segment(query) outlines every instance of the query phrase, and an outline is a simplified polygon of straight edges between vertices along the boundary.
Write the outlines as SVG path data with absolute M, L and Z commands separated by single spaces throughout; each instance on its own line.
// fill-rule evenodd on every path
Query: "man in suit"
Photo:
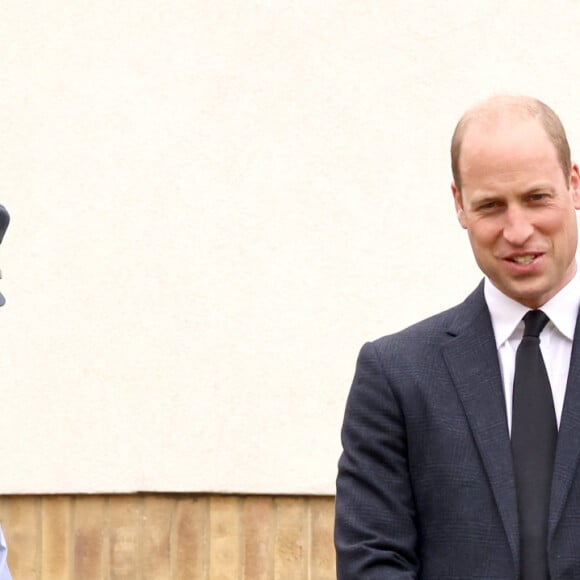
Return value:
M 436 579 L 580 579 L 580 327 L 577 323 L 580 300 L 580 281 L 575 258 L 578 237 L 576 210 L 580 208 L 580 176 L 577 164 L 572 163 L 565 132 L 555 112 L 533 97 L 493 97 L 463 114 L 452 138 L 453 199 L 459 223 L 467 232 L 475 258 L 486 278 L 462 304 L 395 334 L 363 345 L 345 411 L 337 485 L 335 538 L 338 580 Z

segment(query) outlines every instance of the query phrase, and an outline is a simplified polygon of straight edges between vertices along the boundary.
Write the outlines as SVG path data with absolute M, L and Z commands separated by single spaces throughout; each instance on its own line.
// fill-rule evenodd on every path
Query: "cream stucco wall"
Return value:
M 577 69 L 580 52 L 580 4 L 575 1 L 341 1 L 219 1 L 5 1 L 0 8 L 0 194 L 13 219 L 0 252 L 6 307 L 0 311 L 0 454 L 4 466 L 0 492 L 221 491 L 291 493 L 333 493 L 343 407 L 361 342 L 390 332 L 459 301 L 479 280 L 463 231 L 456 224 L 449 187 L 448 143 L 454 124 L 465 107 L 494 92 L 531 93 L 544 99 L 562 115 L 574 149 L 580 146 Z

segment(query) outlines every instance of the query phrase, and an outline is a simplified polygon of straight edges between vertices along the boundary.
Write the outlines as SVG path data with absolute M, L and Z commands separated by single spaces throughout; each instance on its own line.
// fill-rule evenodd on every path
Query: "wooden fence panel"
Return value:
M 132 495 L 22 496 L 0 496 L 0 518 L 9 546 L 8 562 L 15 580 L 330 580 L 336 578 L 332 537 L 334 514 L 334 499 L 330 497 L 299 497 L 169 494 L 136 494 Z

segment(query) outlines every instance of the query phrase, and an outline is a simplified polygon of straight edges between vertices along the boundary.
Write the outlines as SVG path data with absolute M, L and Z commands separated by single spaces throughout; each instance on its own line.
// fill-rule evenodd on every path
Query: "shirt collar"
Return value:
M 493 285 L 486 276 L 484 286 L 485 299 L 489 309 L 497 347 L 498 348 L 511 336 L 529 308 L 508 297 Z M 545 304 L 541 308 L 561 334 L 571 341 L 573 340 L 580 302 L 580 275 L 577 271 L 572 280 Z

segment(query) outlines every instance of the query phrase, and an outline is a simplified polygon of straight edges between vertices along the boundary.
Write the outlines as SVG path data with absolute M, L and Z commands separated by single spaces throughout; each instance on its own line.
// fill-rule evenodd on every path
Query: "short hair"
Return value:
M 522 120 L 527 119 L 538 119 L 555 148 L 558 159 L 566 180 L 569 179 L 571 168 L 571 157 L 569 145 L 563 125 L 557 114 L 548 105 L 537 99 L 532 97 L 503 95 L 493 97 L 467 111 L 460 119 L 454 131 L 451 143 L 451 159 L 453 179 L 456 187 L 460 192 L 462 186 L 460 168 L 461 149 L 465 133 L 473 120 L 509 115 Z

